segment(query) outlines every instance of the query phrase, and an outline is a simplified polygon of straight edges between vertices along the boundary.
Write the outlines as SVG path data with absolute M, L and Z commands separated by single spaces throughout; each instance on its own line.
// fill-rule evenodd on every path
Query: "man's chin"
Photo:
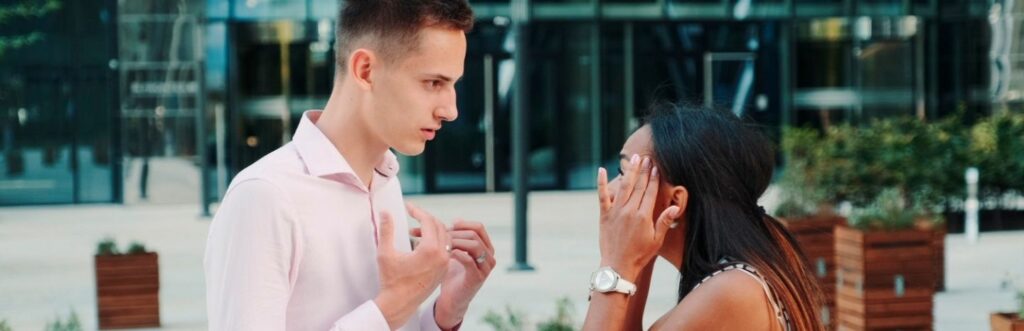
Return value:
M 420 143 L 416 143 L 410 144 L 403 146 L 396 146 L 392 147 L 394 151 L 400 154 L 407 156 L 417 156 L 423 153 L 425 149 L 425 141 Z

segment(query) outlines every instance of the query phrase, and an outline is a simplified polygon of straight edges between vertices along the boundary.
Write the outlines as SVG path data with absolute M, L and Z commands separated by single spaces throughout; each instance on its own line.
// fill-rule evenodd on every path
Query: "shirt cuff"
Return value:
M 436 320 L 435 316 L 436 300 L 430 307 L 426 309 L 422 309 L 420 313 L 420 329 L 423 331 L 457 331 L 461 328 L 462 322 L 459 323 L 454 327 L 448 330 L 442 330 L 439 326 Z
M 373 300 L 369 300 L 356 308 L 338 320 L 335 324 L 335 330 L 391 330 L 385 317 Z

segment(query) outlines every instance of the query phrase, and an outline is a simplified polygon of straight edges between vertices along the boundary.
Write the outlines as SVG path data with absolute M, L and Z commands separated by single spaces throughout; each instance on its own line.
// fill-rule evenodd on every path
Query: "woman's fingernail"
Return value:
M 657 177 L 658 175 L 658 168 L 654 166 L 651 172 L 651 176 L 653 177 Z
M 638 164 L 640 159 L 638 154 L 633 154 L 630 161 L 631 164 L 636 165 Z
M 650 161 L 651 160 L 647 157 L 644 157 L 642 163 L 643 168 L 645 169 L 649 169 L 651 164 Z

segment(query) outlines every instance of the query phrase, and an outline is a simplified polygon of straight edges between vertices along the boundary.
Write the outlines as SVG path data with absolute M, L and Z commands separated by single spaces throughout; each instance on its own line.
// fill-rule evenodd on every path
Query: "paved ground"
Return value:
M 15 331 L 40 329 L 58 314 L 75 310 L 88 330 L 96 327 L 95 293 L 92 257 L 96 242 L 109 234 L 124 243 L 139 239 L 160 253 L 162 330 L 205 330 L 205 309 L 202 257 L 209 221 L 199 217 L 197 205 L 136 204 L 127 206 L 113 205 L 0 208 L 0 319 L 7 319 Z M 484 287 L 469 313 L 464 330 L 491 330 L 480 320 L 488 310 L 503 311 L 506 306 L 522 311 L 533 323 L 553 316 L 557 298 L 569 297 L 575 305 L 575 318 L 578 323 L 585 313 L 588 275 L 598 264 L 596 213 L 592 192 L 542 192 L 531 196 L 530 261 L 538 270 L 534 272 L 512 274 L 503 269 L 512 262 L 512 200 L 509 194 L 443 195 L 417 196 L 408 198 L 447 220 L 459 216 L 484 222 L 491 231 L 497 250 L 500 267 Z M 937 330 L 987 330 L 989 311 L 1010 309 L 1014 304 L 1010 291 L 999 287 L 1006 274 L 1024 275 L 1024 232 L 983 233 L 980 244 L 968 245 L 961 234 L 947 237 L 947 291 L 936 296 L 935 314 Z M 673 305 L 677 278 L 665 263 L 656 269 L 654 285 L 647 311 L 649 324 Z

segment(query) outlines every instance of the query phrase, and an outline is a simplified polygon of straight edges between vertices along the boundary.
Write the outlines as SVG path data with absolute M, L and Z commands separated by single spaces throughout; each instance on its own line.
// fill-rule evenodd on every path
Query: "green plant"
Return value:
M 798 200 L 787 196 L 776 208 L 773 214 L 774 216 L 784 218 L 791 221 L 794 220 L 804 219 L 815 214 L 817 209 L 804 201 Z
M 984 198 L 1000 198 L 1003 194 L 1013 192 L 1020 193 L 1024 192 L 1024 114 L 1002 111 L 978 122 L 970 129 L 969 160 L 972 164 L 978 166 L 980 171 L 979 186 L 980 190 L 979 194 Z
M 863 230 L 892 230 L 907 229 L 913 227 L 915 222 L 922 213 L 917 209 L 907 205 L 903 197 L 903 193 L 898 189 L 891 188 L 882 191 L 874 202 L 867 206 L 855 209 L 848 221 L 851 226 Z
M 6 320 L 7 319 L 0 319 L 0 331 L 12 331 L 12 329 L 8 324 Z
M 556 303 L 556 316 L 538 325 L 538 331 L 574 331 L 573 312 L 573 306 L 571 302 L 568 298 L 561 298 Z
M 496 331 L 522 331 L 528 323 L 524 313 L 507 306 L 505 315 L 489 310 L 485 315 L 483 319 L 484 323 L 489 325 Z M 573 319 L 573 306 L 571 302 L 568 298 L 561 298 L 556 303 L 556 312 L 555 316 L 546 321 L 537 324 L 537 331 L 571 331 L 575 330 Z
M 0 5 L 0 27 L 13 21 L 28 19 L 37 19 L 45 16 L 61 8 L 61 3 L 57 0 L 25 0 L 18 3 Z M 11 35 L 0 35 L 0 58 L 2 58 L 6 52 L 11 51 L 28 46 L 45 39 L 45 35 L 41 32 L 37 31 L 31 31 L 23 34 Z
M 45 331 L 79 331 L 83 330 L 77 314 L 72 310 L 66 320 L 64 320 L 58 315 L 55 321 L 50 322 L 45 326 Z
M 96 255 L 100 256 L 127 255 L 144 254 L 148 252 L 145 246 L 140 242 L 134 240 L 124 252 L 118 249 L 116 241 L 111 237 L 106 237 L 97 244 L 97 248 Z
M 147 253 L 145 246 L 141 243 L 137 241 L 133 241 L 129 246 L 127 253 L 129 255 L 139 254 L 143 254 Z
M 927 218 L 941 223 L 942 217 L 936 217 L 955 201 L 961 201 L 964 193 L 963 173 L 968 163 L 968 140 L 959 117 L 953 116 L 941 120 L 928 122 L 912 117 L 875 119 L 861 126 L 846 124 L 833 126 L 826 130 L 819 143 L 803 142 L 805 133 L 794 134 L 794 140 L 804 147 L 793 147 L 794 155 L 803 155 L 806 160 L 795 165 L 807 175 L 804 185 L 818 189 L 822 200 L 834 203 L 845 201 L 860 210 L 858 217 L 867 223 L 876 224 L 868 227 L 903 228 L 907 217 L 887 212 L 879 202 L 880 195 L 885 191 L 893 189 L 900 194 L 889 194 L 888 199 L 904 207 L 912 207 L 918 218 Z M 903 217 L 890 225 L 879 224 L 886 215 Z
M 514 310 L 510 307 L 506 306 L 506 316 L 489 310 L 485 315 L 483 319 L 484 323 L 489 325 L 496 331 L 518 331 L 522 330 L 525 320 L 522 312 Z
M 781 142 L 782 150 L 785 156 L 787 164 L 778 183 L 781 190 L 782 201 L 775 210 L 774 215 L 792 220 L 804 218 L 818 213 L 821 205 L 829 202 L 817 179 L 817 174 L 813 171 L 816 160 L 814 156 L 822 140 L 817 131 L 803 128 L 784 128 Z
M 111 237 L 106 237 L 97 244 L 97 248 L 96 255 L 104 256 L 117 255 L 121 254 L 118 249 L 115 240 Z
M 1016 294 L 1016 298 L 1018 302 L 1018 307 L 1017 318 L 1020 319 L 1024 319 L 1024 287 L 1020 288 L 1018 288 Z

